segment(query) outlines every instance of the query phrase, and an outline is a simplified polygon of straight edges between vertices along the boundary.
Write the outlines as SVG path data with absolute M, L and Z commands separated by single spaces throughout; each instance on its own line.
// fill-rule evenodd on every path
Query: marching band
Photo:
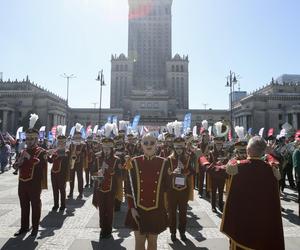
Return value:
M 47 163 L 52 163 L 51 178 L 54 204 L 52 210 L 64 211 L 66 207 L 66 183 L 69 182 L 70 191 L 67 198 L 72 200 L 74 191 L 75 173 L 77 177 L 78 189 L 78 199 L 83 199 L 83 173 L 85 172 L 86 189 L 93 186 L 93 204 L 99 211 L 100 239 L 111 238 L 114 212 L 120 211 L 122 202 L 126 202 L 128 211 L 125 219 L 125 225 L 134 231 L 136 249 L 145 249 L 145 242 L 148 241 L 148 249 L 157 249 L 157 236 L 169 227 L 170 237 L 173 242 L 177 241 L 176 232 L 178 227 L 181 240 L 186 241 L 187 211 L 188 201 L 193 199 L 194 189 L 198 190 L 199 197 L 210 201 L 213 213 L 223 213 L 223 233 L 227 230 L 231 233 L 232 228 L 228 219 L 232 214 L 227 215 L 226 210 L 229 205 L 224 204 L 224 196 L 232 198 L 231 193 L 234 177 L 240 170 L 240 166 L 249 164 L 258 159 L 261 166 L 269 166 L 276 177 L 276 181 L 284 189 L 284 183 L 280 177 L 283 172 L 285 161 L 288 157 L 294 157 L 299 164 L 300 160 L 299 146 L 300 133 L 296 133 L 295 142 L 287 144 L 283 142 L 275 144 L 268 142 L 266 154 L 250 160 L 248 149 L 250 136 L 245 132 L 243 127 L 236 127 L 235 132 L 237 136 L 236 140 L 228 141 L 229 125 L 223 122 L 218 122 L 209 130 L 207 121 L 203 121 L 199 133 L 189 133 L 183 136 L 175 123 L 157 137 L 152 132 L 141 136 L 131 132 L 127 133 L 126 128 L 119 128 L 119 133 L 115 134 L 113 126 L 108 124 L 102 134 L 89 132 L 85 142 L 82 138 L 82 125 L 76 124 L 71 140 L 65 136 L 62 126 L 57 127 L 56 145 L 54 149 L 46 150 L 38 146 L 38 131 L 34 129 L 34 120 L 38 120 L 36 115 L 32 115 L 30 128 L 26 132 L 26 148 L 21 152 L 14 165 L 19 171 L 19 194 L 21 209 L 21 228 L 14 236 L 29 232 L 29 220 L 30 204 L 32 209 L 32 230 L 31 235 L 36 236 L 41 214 L 41 201 L 40 197 L 42 189 L 47 187 Z M 232 246 L 236 243 L 234 232 L 230 238 Z M 241 249 L 251 249 L 246 245 L 235 245 Z M 177 224 L 177 210 L 179 214 Z

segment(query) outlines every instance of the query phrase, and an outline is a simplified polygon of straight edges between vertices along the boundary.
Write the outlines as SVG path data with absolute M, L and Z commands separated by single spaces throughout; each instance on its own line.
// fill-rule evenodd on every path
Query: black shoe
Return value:
M 185 237 L 185 233 L 181 233 L 180 236 L 181 240 L 185 242 L 186 241 L 188 240 L 186 236 Z
M 89 184 L 87 184 L 83 187 L 88 188 L 89 186 Z
M 64 211 L 65 210 L 65 206 L 61 206 L 59 209 L 60 211 Z
M 176 234 L 171 234 L 171 239 L 173 242 L 177 241 L 177 239 Z
M 30 230 L 28 229 L 22 229 L 22 228 L 14 234 L 14 236 L 18 236 L 26 233 Z
M 32 229 L 30 236 L 33 237 L 37 236 L 38 233 L 38 229 Z
M 212 209 L 212 212 L 217 213 L 217 210 L 214 206 Z
M 100 239 L 108 239 L 112 237 L 112 234 L 111 233 L 101 232 L 100 235 Z
M 70 193 L 67 197 L 67 198 L 72 199 L 73 199 L 73 193 Z
M 81 195 L 80 193 L 77 198 L 78 199 L 82 199 L 83 197 L 82 193 Z
M 223 206 L 223 204 L 219 204 L 219 209 L 222 213 L 223 211 L 224 204 Z
M 52 211 L 57 211 L 57 210 L 59 207 L 55 205 L 55 206 L 52 207 Z

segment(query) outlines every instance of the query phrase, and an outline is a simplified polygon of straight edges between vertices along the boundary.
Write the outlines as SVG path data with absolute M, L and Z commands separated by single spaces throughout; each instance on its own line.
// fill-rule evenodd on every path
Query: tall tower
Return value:
M 128 0 L 129 6 L 129 11 L 128 20 L 129 24 L 128 45 L 128 57 L 123 54 L 119 55 L 113 55 L 111 59 L 111 108 L 122 109 L 125 119 L 130 119 L 136 114 L 141 114 L 141 121 L 145 124 L 164 124 L 168 121 L 176 119 L 177 111 L 188 109 L 188 67 L 189 61 L 187 56 L 181 56 L 177 54 L 173 57 L 172 52 L 172 6 L 173 0 Z
M 133 85 L 138 89 L 152 88 L 157 89 L 166 88 L 165 80 L 166 74 L 166 61 L 170 60 L 172 56 L 172 33 L 172 16 L 171 14 L 172 0 L 129 0 L 129 23 L 128 46 L 128 58 L 134 62 L 134 80 Z

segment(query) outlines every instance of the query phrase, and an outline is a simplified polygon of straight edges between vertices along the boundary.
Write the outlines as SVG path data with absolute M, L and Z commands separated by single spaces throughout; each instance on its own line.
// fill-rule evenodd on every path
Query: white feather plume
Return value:
M 197 134 L 197 126 L 194 126 L 193 129 L 193 136 L 195 137 L 199 136 Z
M 63 135 L 66 135 L 66 130 L 67 126 L 65 125 L 63 125 L 63 132 L 62 130 Z
M 31 114 L 29 120 L 29 128 L 32 129 L 36 123 L 39 117 L 37 114 Z
M 75 130 L 78 132 L 80 132 L 83 126 L 79 123 L 76 123 L 75 126 Z
M 123 130 L 126 131 L 127 129 L 127 127 L 129 123 L 129 121 L 120 120 L 119 123 L 119 130 Z
M 235 132 L 240 140 L 244 140 L 245 138 L 245 131 L 244 127 L 240 126 L 235 126 Z
M 97 134 L 98 129 L 98 125 L 95 125 L 94 129 L 93 130 L 93 134 Z
M 168 130 L 169 134 L 173 134 L 173 130 L 174 126 L 173 128 L 173 122 L 169 122 L 166 126 L 167 128 L 167 132 Z
M 109 123 L 106 123 L 104 126 L 104 133 L 105 137 L 110 137 L 111 133 L 113 130 L 113 124 Z
M 218 121 L 220 122 L 216 122 L 215 125 L 215 129 L 216 135 L 214 136 L 220 136 L 222 132 L 222 122 Z
M 207 120 L 203 120 L 202 122 L 202 126 L 206 131 L 208 128 L 208 121 Z
M 158 140 L 163 141 L 164 139 L 164 135 L 163 134 L 159 134 L 158 136 Z
M 57 136 L 61 136 L 65 134 L 63 134 L 63 129 L 64 129 L 62 125 L 58 125 L 57 127 L 56 134 L 57 132 Z
M 181 132 L 182 122 L 178 122 L 176 119 L 173 123 L 173 125 L 175 137 L 179 137 L 181 136 Z
M 117 136 L 118 134 L 118 127 L 116 123 L 111 124 L 113 125 L 113 129 L 112 130 L 114 135 Z

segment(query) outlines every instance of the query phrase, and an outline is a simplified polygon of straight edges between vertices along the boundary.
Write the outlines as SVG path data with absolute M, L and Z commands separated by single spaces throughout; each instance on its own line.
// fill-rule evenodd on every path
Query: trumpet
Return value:
M 93 181 L 97 181 L 98 183 L 98 188 L 100 188 L 102 183 L 104 179 L 104 175 L 107 168 L 108 168 L 108 164 L 104 161 L 103 161 L 102 165 L 95 174 L 91 176 Z

